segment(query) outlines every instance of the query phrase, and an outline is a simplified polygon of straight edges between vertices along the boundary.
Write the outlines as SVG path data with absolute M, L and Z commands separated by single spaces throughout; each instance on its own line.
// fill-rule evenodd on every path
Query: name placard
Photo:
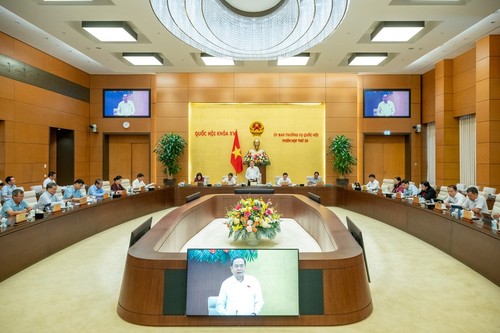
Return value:
M 27 220 L 27 216 L 26 213 L 19 213 L 21 214 L 17 214 L 16 217 L 15 223 L 19 223 L 23 222 Z

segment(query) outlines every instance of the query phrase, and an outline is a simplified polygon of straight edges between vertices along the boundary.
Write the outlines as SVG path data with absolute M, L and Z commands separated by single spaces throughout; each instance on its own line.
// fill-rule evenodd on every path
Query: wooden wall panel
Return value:
M 183 102 L 187 102 L 188 100 L 188 91 L 187 87 L 171 88 L 163 88 L 163 87 L 157 89 L 157 103 L 164 103 Z
M 190 102 L 217 103 L 230 103 L 234 101 L 234 89 L 225 87 L 215 88 L 214 87 L 206 88 L 193 87 L 188 90 L 188 97 Z
M 234 88 L 234 102 L 237 103 L 279 103 L 281 99 L 280 98 L 280 89 L 271 87 L 261 87 L 257 88 L 253 87 L 247 87 L 243 88 Z
M 186 88 L 187 86 L 188 78 L 188 74 L 186 73 L 169 73 L 167 74 L 158 74 L 156 77 L 156 81 L 157 89 L 162 88 Z
M 325 88 L 325 73 L 281 73 L 279 77 L 279 84 L 281 88 Z
M 234 86 L 241 88 L 278 88 L 280 85 L 280 74 L 276 73 L 234 73 Z
M 225 74 L 227 73 L 189 73 L 187 79 L 188 87 L 193 88 L 212 88 L 216 87 L 225 88 L 234 86 L 234 75 L 231 73 Z
M 325 100 L 325 93 L 324 89 L 314 88 L 295 88 L 280 88 L 280 102 L 285 103 L 307 103 L 307 102 L 311 103 L 324 102 Z

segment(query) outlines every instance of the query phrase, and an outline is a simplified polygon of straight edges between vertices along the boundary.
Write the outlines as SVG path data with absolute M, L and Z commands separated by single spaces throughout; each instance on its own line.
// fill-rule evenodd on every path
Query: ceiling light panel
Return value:
M 207 54 L 201 54 L 201 59 L 206 66 L 233 66 L 235 65 L 234 60 L 226 58 L 214 57 Z
M 163 65 L 163 58 L 156 53 L 123 53 L 122 55 L 124 59 L 125 59 L 133 65 L 140 66 L 159 66 Z
M 425 24 L 423 21 L 415 21 L 413 22 L 381 22 L 374 31 L 371 35 L 371 42 L 406 42 L 412 38 L 424 28 Z
M 387 59 L 388 55 L 387 53 L 354 53 L 349 57 L 348 64 L 350 66 L 376 66 L 378 65 L 386 59 Z
M 124 22 L 117 21 L 111 22 L 96 22 L 82 21 L 82 28 L 91 34 L 101 42 L 135 42 L 138 40 L 137 33 Z
M 308 62 L 310 57 L 309 54 L 308 54 L 303 53 L 293 57 L 283 58 L 278 59 L 277 64 L 279 66 L 306 66 Z

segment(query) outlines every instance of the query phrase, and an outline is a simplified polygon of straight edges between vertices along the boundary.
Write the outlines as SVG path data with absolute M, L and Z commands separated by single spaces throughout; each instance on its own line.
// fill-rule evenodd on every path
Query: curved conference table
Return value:
M 124 319 L 135 324 L 162 326 L 275 326 L 291 326 L 318 325 L 325 326 L 349 324 L 365 319 L 371 314 L 373 308 L 362 250 L 340 220 L 332 211 L 302 195 L 281 194 L 273 195 L 253 194 L 244 196 L 261 197 L 266 201 L 271 198 L 273 203 L 284 217 L 292 218 L 315 239 L 322 252 L 299 252 L 299 316 L 185 316 L 186 302 L 187 260 L 186 254 L 180 251 L 186 243 L 212 221 L 225 215 L 228 207 L 233 206 L 241 196 L 236 194 L 218 194 L 204 196 L 171 212 L 164 217 L 145 235 L 129 249 L 124 274 L 118 307 L 118 313 Z M 209 249 L 211 244 L 205 244 Z

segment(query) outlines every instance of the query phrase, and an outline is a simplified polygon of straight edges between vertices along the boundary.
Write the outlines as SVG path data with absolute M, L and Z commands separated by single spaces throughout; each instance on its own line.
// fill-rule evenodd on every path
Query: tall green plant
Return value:
M 329 147 L 329 151 L 333 156 L 333 167 L 334 171 L 338 173 L 343 179 L 347 175 L 352 174 L 352 167 L 357 163 L 356 159 L 352 154 L 352 144 L 350 139 L 343 135 L 338 135 L 330 142 Z
M 161 137 L 156 144 L 154 151 L 157 156 L 157 160 L 164 166 L 163 173 L 170 179 L 174 177 L 181 170 L 179 160 L 181 155 L 183 154 L 187 144 L 183 137 L 181 135 L 174 133 L 166 133 Z

